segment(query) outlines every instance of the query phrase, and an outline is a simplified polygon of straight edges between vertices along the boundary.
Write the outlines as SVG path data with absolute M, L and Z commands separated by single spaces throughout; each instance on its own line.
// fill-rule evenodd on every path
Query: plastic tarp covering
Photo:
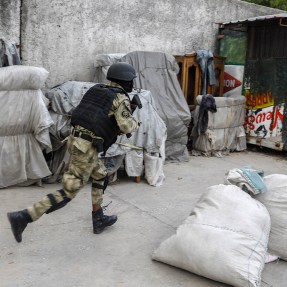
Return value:
M 108 68 L 114 63 L 121 62 L 123 57 L 126 54 L 121 53 L 117 53 L 113 54 L 102 54 L 96 55 L 94 63 L 95 70 L 96 68 L 94 82 L 99 83 L 106 83 L 106 85 L 109 81 L 106 78 Z
M 105 156 L 113 156 L 118 155 L 124 153 L 125 145 L 129 146 L 130 145 L 142 148 L 149 153 L 158 153 L 161 146 L 166 133 L 166 128 L 165 124 L 158 114 L 155 105 L 154 99 L 150 91 L 142 90 L 141 91 L 129 93 L 131 100 L 135 93 L 139 95 L 142 105 L 142 109 L 136 108 L 133 114 L 141 123 L 140 126 L 136 132 L 135 131 L 129 139 L 124 135 L 118 137 L 117 143 L 110 147 Z
M 165 161 L 165 146 L 167 129 L 165 123 L 158 114 L 155 105 L 155 103 L 150 91 L 141 90 L 136 94 L 138 94 L 142 103 L 142 109 L 136 109 L 133 114 L 141 123 L 141 124 L 137 131 L 133 133 L 129 139 L 124 135 L 118 137 L 116 144 L 112 145 L 106 153 L 106 157 L 115 157 L 115 159 L 120 158 L 119 155 L 126 154 L 125 160 L 126 166 L 126 171 L 129 176 L 141 176 L 144 168 L 146 181 L 151 185 L 158 186 L 162 184 L 165 177 L 163 171 L 163 165 Z M 135 91 L 129 95 L 131 99 L 135 93 Z
M 187 142 L 187 131 L 191 117 L 188 105 L 184 97 L 177 78 L 179 67 L 174 57 L 165 53 L 155 52 L 148 52 L 136 51 L 125 55 L 121 54 L 102 54 L 97 56 L 94 64 L 96 68 L 96 72 L 95 81 L 104 81 L 109 66 L 113 63 L 122 61 L 130 63 L 135 69 L 138 77 L 134 80 L 136 88 L 140 88 L 151 92 L 157 112 L 166 125 L 167 131 L 167 137 L 165 147 L 166 160 L 188 161 L 189 157 L 186 146 Z
M 54 124 L 49 129 L 52 146 L 53 154 L 47 161 L 49 167 L 51 171 L 52 175 L 44 179 L 45 182 L 52 183 L 60 180 L 63 172 L 69 161 L 70 157 L 66 147 L 66 143 L 65 139 L 69 136 L 71 129 L 70 121 L 72 112 L 79 103 L 86 91 L 96 83 L 88 82 L 68 81 L 51 89 L 44 96 L 49 100 L 50 106 L 49 113 L 54 122 Z
M 191 118 L 190 112 L 179 83 L 177 77 L 179 71 L 179 67 L 174 57 L 165 53 L 157 52 L 152 52 L 136 51 L 127 54 L 123 59 L 134 67 L 137 73 L 137 77 L 135 80 L 137 87 L 151 91 L 155 101 L 158 113 L 167 126 L 167 137 L 165 149 L 166 156 L 166 160 L 171 160 L 188 161 L 189 157 L 186 145 L 188 140 L 187 133 Z
M 246 137 L 244 127 L 243 128 L 245 113 L 245 97 L 241 96 L 227 97 L 214 97 L 217 109 L 215 113 L 208 112 L 208 124 L 207 131 L 203 134 L 198 135 L 196 128 L 198 123 L 200 106 L 202 97 L 201 94 L 195 98 L 197 104 L 194 113 L 194 126 L 192 132 L 193 149 L 192 154 L 195 155 L 205 155 L 209 156 L 214 155 L 220 157 L 231 151 L 241 151 L 246 149 Z
M 131 99 L 136 92 L 139 96 L 143 107 L 134 111 L 134 116 L 142 123 L 139 128 L 129 139 L 124 135 L 118 137 L 117 144 L 112 145 L 106 154 L 105 163 L 110 173 L 116 172 L 125 157 L 126 171 L 129 176 L 141 176 L 143 172 L 143 168 L 150 166 L 148 161 L 143 162 L 144 153 L 148 153 L 157 159 L 159 167 L 163 165 L 165 158 L 164 150 L 166 135 L 166 127 L 164 123 L 157 113 L 154 101 L 150 91 L 138 90 L 130 94 Z M 69 135 L 71 126 L 70 123 L 70 117 L 74 109 L 79 103 L 86 91 L 97 83 L 89 83 L 83 82 L 69 81 L 52 89 L 46 93 L 46 97 L 50 100 L 50 104 L 51 108 L 50 113 L 56 124 L 50 128 L 51 137 L 53 144 L 53 149 L 60 152 L 55 154 L 50 166 L 53 166 L 52 173 L 58 173 L 59 166 L 61 161 L 65 157 L 65 153 L 63 140 Z M 152 180 L 152 184 L 148 181 L 152 185 L 160 185 L 158 178 Z M 163 174 L 159 174 L 159 178 L 164 179 Z M 51 177 L 51 182 L 56 179 Z
M 40 89 L 45 83 L 48 73 L 45 69 L 36 67 L 18 65 L 6 67 L 0 69 L 0 112 L 1 116 L 0 135 L 0 153 L 1 157 L 0 164 L 0 186 L 1 188 L 26 182 L 36 182 L 47 176 L 51 173 L 42 152 L 43 149 L 51 151 L 51 144 L 49 134 L 49 128 L 53 123 L 43 99 L 43 95 Z
M 67 82 L 55 87 L 48 91 L 45 95 L 49 100 L 50 104 L 50 114 L 54 121 L 54 125 L 50 129 L 51 139 L 52 137 L 53 149 L 55 151 L 63 145 L 62 141 L 70 134 L 70 118 L 73 111 L 77 105 L 78 105 L 86 91 L 96 83 L 88 82 L 67 81 Z

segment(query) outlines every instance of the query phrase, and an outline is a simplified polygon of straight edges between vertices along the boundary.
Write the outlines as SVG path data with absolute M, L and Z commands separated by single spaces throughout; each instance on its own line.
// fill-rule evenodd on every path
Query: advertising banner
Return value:
M 223 96 L 228 97 L 232 95 L 236 96 L 237 95 L 242 95 L 243 82 L 244 72 L 244 66 L 242 65 L 225 65 L 224 68 L 224 81 Z
M 251 136 L 263 138 L 278 137 L 282 136 L 282 132 L 284 109 L 284 103 L 278 105 L 274 105 L 274 97 L 272 97 L 270 92 L 263 93 L 259 94 L 252 94 L 250 90 L 245 90 L 246 104 L 246 108 L 245 127 L 246 133 Z

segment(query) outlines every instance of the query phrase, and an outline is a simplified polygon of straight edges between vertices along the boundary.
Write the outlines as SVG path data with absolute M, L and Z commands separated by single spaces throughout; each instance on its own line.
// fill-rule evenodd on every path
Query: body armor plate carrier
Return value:
M 115 142 L 120 131 L 114 116 L 107 116 L 110 110 L 117 93 L 122 93 L 127 94 L 123 89 L 116 87 L 98 84 L 90 88 L 84 95 L 80 103 L 72 113 L 71 123 L 74 127 L 78 125 L 91 131 L 96 135 L 104 139 L 104 152 Z

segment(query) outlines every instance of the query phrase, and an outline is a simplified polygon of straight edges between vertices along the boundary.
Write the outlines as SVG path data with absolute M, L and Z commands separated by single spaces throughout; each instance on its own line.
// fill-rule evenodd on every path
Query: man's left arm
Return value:
M 130 101 L 126 98 L 122 99 L 119 99 L 119 105 L 115 112 L 115 117 L 118 125 L 122 134 L 129 134 L 136 130 L 139 126 L 139 122 L 138 121 L 132 114 L 131 108 L 130 105 Z

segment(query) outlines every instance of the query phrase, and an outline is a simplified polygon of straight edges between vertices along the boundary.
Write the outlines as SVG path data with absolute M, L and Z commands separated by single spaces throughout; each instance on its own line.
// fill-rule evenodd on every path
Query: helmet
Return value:
M 113 80 L 128 81 L 132 81 L 135 77 L 136 79 L 136 74 L 135 70 L 130 64 L 123 62 L 117 62 L 119 63 L 115 63 L 110 66 L 107 72 L 107 79 L 112 81 Z

